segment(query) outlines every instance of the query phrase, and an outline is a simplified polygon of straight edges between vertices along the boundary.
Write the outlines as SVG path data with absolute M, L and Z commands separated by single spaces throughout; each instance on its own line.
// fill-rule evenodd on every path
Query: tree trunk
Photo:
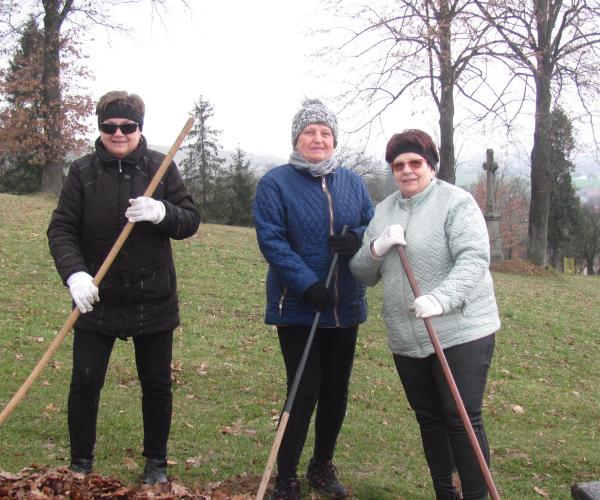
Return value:
M 594 275 L 594 258 L 589 259 L 588 257 L 586 260 L 587 273 L 589 277 L 590 276 Z
M 44 20 L 44 46 L 42 82 L 43 118 L 44 116 L 45 138 L 44 153 L 45 161 L 42 174 L 42 191 L 46 193 L 59 194 L 62 187 L 62 172 L 65 161 L 61 146 L 61 116 L 62 100 L 60 86 L 60 31 L 63 17 L 70 8 L 72 1 L 66 2 L 61 14 L 59 0 L 43 0 L 45 13 Z
M 454 112 L 453 96 L 451 91 L 447 93 L 442 92 L 440 104 L 440 118 L 439 122 L 440 128 L 440 165 L 438 175 L 439 178 L 452 184 L 456 183 L 454 144 L 453 140 L 454 134 L 453 120 Z
M 533 147 L 531 154 L 531 198 L 529 214 L 528 243 L 527 256 L 528 260 L 539 266 L 545 266 L 547 262 L 547 242 L 551 184 L 548 169 L 549 133 L 551 99 L 550 92 L 550 80 L 545 78 L 539 78 L 537 84 L 535 124 Z
M 451 50 L 451 18 L 447 4 L 444 0 L 440 5 L 440 10 L 438 22 L 440 51 L 439 57 L 440 71 L 440 99 L 438 104 L 440 133 L 440 163 L 438 177 L 452 184 L 456 183 L 454 142 L 454 107 L 453 92 L 454 86 Z

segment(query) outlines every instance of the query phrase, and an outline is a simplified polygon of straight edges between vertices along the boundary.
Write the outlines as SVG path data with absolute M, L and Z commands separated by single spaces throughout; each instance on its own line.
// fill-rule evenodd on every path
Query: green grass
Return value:
M 275 415 L 281 410 L 285 395 L 284 371 L 275 332 L 262 322 L 265 267 L 252 230 L 203 224 L 197 236 L 174 245 L 180 292 L 182 324 L 174 339 L 174 411 L 170 447 L 170 474 L 188 486 L 244 475 L 261 476 L 275 435 Z M 570 498 L 570 484 L 600 479 L 600 395 L 597 388 L 600 344 L 600 279 L 593 277 L 555 275 L 543 277 L 494 274 L 503 325 L 499 334 L 485 402 L 486 428 L 493 453 L 491 470 L 503 499 L 539 498 L 544 491 L 550 498 Z M 360 330 L 348 412 L 335 456 L 341 480 L 351 486 L 357 499 L 428 499 L 433 495 L 416 425 L 393 367 L 380 312 L 381 289 L 369 289 L 370 319 Z M 49 255 L 45 232 L 55 200 L 47 197 L 0 195 L 0 404 L 2 409 L 22 384 L 68 317 L 70 305 L 68 290 L 62 286 Z M 0 429 L 0 469 L 15 472 L 28 465 L 66 466 L 69 458 L 66 412 L 72 338 L 69 334 L 35 384 Z M 116 475 L 127 484 L 138 485 L 142 464 L 140 396 L 131 342 L 116 342 L 101 402 L 95 468 L 103 475 Z M 310 455 L 311 435 L 300 464 L 303 471 Z

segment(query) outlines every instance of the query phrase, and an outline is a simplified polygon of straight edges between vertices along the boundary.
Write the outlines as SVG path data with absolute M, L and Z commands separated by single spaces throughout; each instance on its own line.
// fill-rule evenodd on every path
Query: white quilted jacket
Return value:
M 435 178 L 425 190 L 409 199 L 404 199 L 398 191 L 376 205 L 374 216 L 365 233 L 362 246 L 350 263 L 351 272 L 362 283 L 373 286 L 383 279 L 384 291 L 383 313 L 387 325 L 389 346 L 393 353 L 417 358 L 426 357 L 434 351 L 423 322 L 410 311 L 414 297 L 396 251 L 392 249 L 383 259 L 374 259 L 369 250 L 370 244 L 389 224 L 400 224 L 404 227 L 407 243 L 406 252 L 421 293 L 434 295 L 443 308 L 444 314 L 430 319 L 444 349 L 481 338 L 496 332 L 501 327 L 489 267 L 489 239 L 484 217 L 473 197 L 464 190 Z

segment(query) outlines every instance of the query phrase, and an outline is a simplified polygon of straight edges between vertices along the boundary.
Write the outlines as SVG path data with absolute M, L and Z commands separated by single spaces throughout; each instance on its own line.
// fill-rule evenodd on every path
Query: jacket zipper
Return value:
M 279 313 L 280 317 L 282 314 L 283 304 L 287 291 L 287 286 L 285 286 L 282 293 L 278 304 Z
M 405 237 L 406 237 L 412 214 L 412 200 L 408 200 L 407 204 L 407 208 L 408 214 L 406 223 L 404 226 Z M 402 296 L 408 297 L 412 292 L 412 288 L 409 286 L 407 286 L 407 279 L 402 281 Z M 423 347 L 419 339 L 416 329 L 412 326 L 412 322 L 408 322 L 411 326 L 412 333 L 415 340 L 419 347 Z M 405 305 L 405 313 L 408 318 L 410 315 L 415 313 L 411 309 L 411 305 L 407 303 Z
M 332 196 L 327 186 L 326 178 L 321 176 L 322 189 L 326 196 L 328 205 L 329 215 L 329 235 L 334 235 L 334 218 L 333 201 Z M 336 268 L 333 275 L 334 303 L 333 312 L 335 323 L 339 329 L 340 325 L 338 307 L 339 296 L 338 283 L 338 269 Z

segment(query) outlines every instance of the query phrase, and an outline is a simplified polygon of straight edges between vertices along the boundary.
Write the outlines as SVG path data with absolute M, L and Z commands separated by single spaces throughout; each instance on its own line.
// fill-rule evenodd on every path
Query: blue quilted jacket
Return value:
M 373 214 L 371 201 L 362 179 L 355 172 L 339 166 L 333 173 L 323 177 L 314 177 L 287 164 L 273 169 L 263 176 L 258 184 L 253 209 L 257 238 L 260 249 L 269 265 L 266 284 L 267 298 L 265 320 L 266 324 L 289 325 L 312 325 L 316 310 L 302 298 L 303 293 L 318 280 L 325 282 L 333 254 L 328 239 L 330 234 L 339 234 L 346 224 L 361 242 L 365 229 Z M 322 312 L 319 324 L 323 327 L 346 327 L 364 322 L 368 314 L 364 287 L 353 278 L 349 270 L 349 256 L 340 256 L 337 271 L 334 275 L 330 288 L 335 298 L 334 306 Z

